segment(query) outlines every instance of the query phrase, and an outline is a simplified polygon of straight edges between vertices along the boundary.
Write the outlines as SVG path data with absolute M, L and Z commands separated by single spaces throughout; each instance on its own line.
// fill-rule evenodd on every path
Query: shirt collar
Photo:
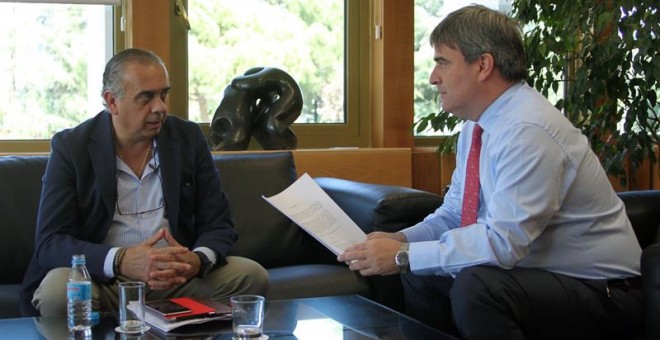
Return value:
M 509 101 L 514 94 L 524 86 L 529 87 L 524 80 L 519 82 L 515 83 L 505 91 L 494 101 L 489 106 L 482 114 L 479 119 L 476 123 L 480 125 L 485 132 L 487 132 L 491 129 L 497 128 L 496 127 L 498 115 L 503 113 L 501 110 Z

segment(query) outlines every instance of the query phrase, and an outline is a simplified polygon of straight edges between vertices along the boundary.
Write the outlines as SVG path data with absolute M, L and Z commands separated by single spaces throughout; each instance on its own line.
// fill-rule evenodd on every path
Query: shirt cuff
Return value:
M 416 226 L 410 227 L 405 229 L 401 231 L 405 236 L 408 243 L 412 243 L 417 242 L 424 241 L 428 240 L 428 232 L 422 228 L 417 225 Z
M 197 248 L 196 248 L 192 251 L 199 251 L 205 254 L 207 257 L 211 262 L 214 266 L 217 262 L 217 258 L 215 252 L 211 249 L 207 247 L 199 247 Z
M 113 269 L 114 259 L 118 250 L 121 248 L 119 247 L 114 247 L 110 249 L 105 258 L 103 270 L 106 277 L 112 278 L 116 276 Z

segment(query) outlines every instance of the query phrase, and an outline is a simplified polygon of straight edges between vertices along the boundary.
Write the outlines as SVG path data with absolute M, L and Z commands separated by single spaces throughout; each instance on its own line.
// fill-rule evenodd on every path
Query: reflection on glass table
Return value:
M 297 339 L 301 340 L 314 339 L 343 340 L 366 339 L 391 339 L 430 340 L 455 339 L 450 336 L 442 333 L 402 314 L 357 295 L 338 296 L 283 300 L 271 300 L 266 303 L 264 333 L 274 340 Z M 146 333 L 138 336 L 128 336 L 114 332 L 117 322 L 117 317 L 114 313 L 102 316 L 100 322 L 92 328 L 93 339 L 232 339 L 232 321 L 214 321 L 202 324 L 184 326 L 165 333 L 153 328 Z M 66 318 L 18 318 L 16 319 L 0 319 L 0 337 L 10 339 L 66 339 L 67 335 Z

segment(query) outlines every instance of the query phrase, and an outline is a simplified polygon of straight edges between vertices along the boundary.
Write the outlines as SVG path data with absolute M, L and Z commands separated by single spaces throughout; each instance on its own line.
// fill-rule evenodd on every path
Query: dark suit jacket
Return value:
M 35 250 L 26 273 L 21 294 L 22 313 L 26 315 L 37 315 L 31 304 L 32 295 L 47 272 L 56 267 L 70 267 L 73 254 L 85 254 L 87 267 L 93 279 L 99 282 L 106 282 L 113 279 L 105 276 L 103 269 L 105 258 L 111 247 L 101 244 L 109 230 L 116 205 L 116 170 L 115 151 L 111 129 L 110 113 L 103 111 L 93 118 L 72 129 L 65 130 L 54 135 L 51 142 L 51 153 L 44 178 L 35 237 Z M 227 199 L 221 189 L 220 180 L 207 143 L 198 125 L 169 115 L 156 139 L 166 210 L 172 234 L 179 243 L 191 249 L 202 246 L 212 249 L 217 253 L 219 263 L 223 261 L 238 238 L 232 224 Z

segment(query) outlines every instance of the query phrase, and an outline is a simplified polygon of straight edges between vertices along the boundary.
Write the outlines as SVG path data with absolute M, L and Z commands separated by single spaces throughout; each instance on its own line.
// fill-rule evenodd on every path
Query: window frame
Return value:
M 117 5 L 117 3 L 125 3 L 126 0 L 35 0 L 0 0 L 1 2 L 50 3 L 89 4 L 104 5 L 111 5 L 113 13 L 113 47 L 115 51 L 124 49 L 125 43 L 125 33 L 122 29 L 122 17 L 125 10 L 124 5 Z M 39 153 L 49 152 L 51 139 L 29 139 L 13 140 L 7 139 L 5 140 L 0 140 L 0 155 Z
M 345 0 L 346 16 L 345 28 L 347 36 L 345 47 L 345 66 L 346 70 L 345 89 L 345 123 L 293 124 L 292 129 L 298 138 L 298 148 L 358 147 L 368 147 L 370 143 L 370 132 L 371 102 L 360 98 L 371 98 L 370 63 L 371 56 L 370 51 L 370 1 Z M 172 39 L 172 58 L 186 65 L 185 72 L 171 73 L 172 84 L 188 83 L 187 78 L 188 52 L 186 35 L 185 39 Z M 187 120 L 188 114 L 187 86 L 185 91 L 174 92 L 171 96 L 171 108 L 181 108 L 170 112 Z M 207 137 L 209 135 L 210 123 L 198 123 Z M 249 148 L 261 148 L 252 141 Z
M 373 2 L 368 0 L 345 0 L 347 5 L 346 22 L 347 27 L 346 60 L 347 75 L 346 84 L 346 122 L 339 124 L 295 124 L 291 127 L 298 138 L 298 149 L 344 147 L 371 147 L 372 141 L 373 92 L 372 83 L 372 22 Z M 123 0 L 121 6 L 114 6 L 115 35 L 114 40 L 115 52 L 130 46 L 138 46 L 151 49 L 160 54 L 168 66 L 172 87 L 169 103 L 170 113 L 187 119 L 188 92 L 187 79 L 187 32 L 182 20 L 175 11 L 176 0 L 163 1 L 143 0 L 136 9 L 136 4 L 130 1 Z M 0 154 L 31 153 L 42 153 L 50 150 L 50 140 L 0 140 Z M 167 24 L 161 20 L 155 24 L 148 19 L 143 23 L 141 16 L 146 7 L 159 13 L 168 12 Z M 156 41 L 146 38 L 153 35 L 158 30 L 165 41 Z M 145 32 L 139 33 L 134 32 L 136 17 L 140 17 L 137 24 Z M 210 124 L 199 124 L 207 136 Z M 150 46 L 141 46 L 148 39 Z M 184 4 L 187 8 L 187 1 L 183 0 Z M 122 26 L 126 28 L 126 32 L 122 31 Z

